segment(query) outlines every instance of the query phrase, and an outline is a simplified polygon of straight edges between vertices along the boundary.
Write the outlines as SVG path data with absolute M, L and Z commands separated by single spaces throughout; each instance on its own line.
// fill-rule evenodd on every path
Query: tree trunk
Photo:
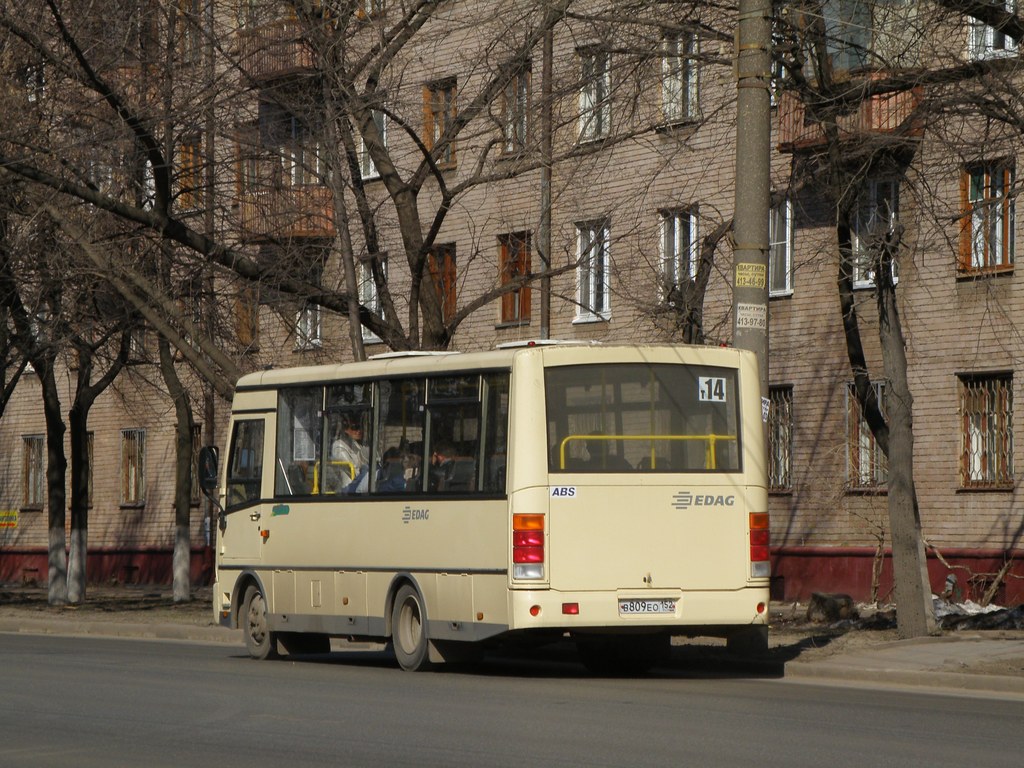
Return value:
M 78 604 L 86 600 L 88 535 L 88 487 L 89 467 L 87 421 L 88 408 L 76 402 L 69 411 L 69 420 L 71 447 L 71 534 L 68 571 L 68 601 L 73 604 Z
M 194 421 L 192 416 L 188 394 L 182 385 L 175 369 L 169 342 L 162 337 L 159 342 L 160 370 L 175 409 L 176 419 L 175 444 L 176 464 L 174 492 L 175 530 L 172 566 L 173 576 L 173 601 L 184 602 L 191 599 L 190 563 L 191 559 L 190 519 L 191 503 L 191 471 L 193 460 L 193 447 L 192 434 Z
M 883 242 L 879 267 L 876 271 L 879 330 L 884 369 L 888 380 L 889 395 L 886 401 L 886 419 L 888 423 L 888 509 L 892 541 L 895 597 L 897 608 L 898 634 L 904 638 L 924 636 L 936 632 L 936 627 L 914 479 L 913 399 L 907 376 L 908 364 L 892 273 L 893 257 L 898 246 L 899 231 Z
M 42 387 L 43 405 L 46 427 L 47 463 L 46 471 L 48 519 L 48 603 L 55 606 L 64 605 L 68 602 L 66 534 L 66 497 L 65 488 L 67 461 L 64 446 L 65 425 L 61 413 L 61 406 L 51 359 L 44 364 L 37 360 L 36 367 Z

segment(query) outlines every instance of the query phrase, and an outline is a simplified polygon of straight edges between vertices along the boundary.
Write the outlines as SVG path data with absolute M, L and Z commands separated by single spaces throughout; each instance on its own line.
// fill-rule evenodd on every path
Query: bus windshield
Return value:
M 549 468 L 550 472 L 740 472 L 739 405 L 736 370 L 711 366 L 657 364 L 618 364 L 552 367 L 545 370 Z

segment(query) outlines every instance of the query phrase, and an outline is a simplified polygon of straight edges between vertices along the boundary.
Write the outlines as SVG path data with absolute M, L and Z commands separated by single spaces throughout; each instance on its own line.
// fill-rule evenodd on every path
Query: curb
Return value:
M 222 644 L 245 645 L 241 630 L 231 630 L 221 627 L 163 623 L 146 624 L 140 623 L 72 621 L 62 622 L 40 619 L 0 619 L 0 633 L 63 636 L 80 636 L 118 638 L 172 640 Z
M 790 661 L 785 664 L 784 680 L 791 680 L 795 682 L 828 681 L 855 682 L 867 687 L 883 687 L 898 685 L 979 693 L 1011 694 L 1024 696 L 1024 678 L 992 675 L 931 671 L 912 671 L 890 668 L 883 665 L 856 667 L 839 664 Z

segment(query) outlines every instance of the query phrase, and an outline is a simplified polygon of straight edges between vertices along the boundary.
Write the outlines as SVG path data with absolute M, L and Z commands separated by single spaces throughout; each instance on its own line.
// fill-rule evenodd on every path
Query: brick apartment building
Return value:
M 679 343 L 685 318 L 677 294 L 697 273 L 701 244 L 733 215 L 735 119 L 731 24 L 706 9 L 683 9 L 656 24 L 604 21 L 600 2 L 582 3 L 553 26 L 549 48 L 524 15 L 515 26 L 505 6 L 466 0 L 435 14 L 366 87 L 369 64 L 348 84 L 358 96 L 348 157 L 335 151 L 347 141 L 315 117 L 331 97 L 323 35 L 304 17 L 258 3 L 213 3 L 213 14 L 188 17 L 182 45 L 210 51 L 211 69 L 238 93 L 200 130 L 177 131 L 179 211 L 195 227 L 205 226 L 255 262 L 334 292 L 355 284 L 368 323 L 358 332 L 367 354 L 391 351 L 382 341 L 389 301 L 407 335 L 412 277 L 408 223 L 395 199 L 414 182 L 426 282 L 433 289 L 453 350 L 468 351 L 535 337 L 625 343 Z M 1015 603 L 1024 598 L 1024 507 L 1018 502 L 1012 392 L 1024 369 L 1017 318 L 1024 293 L 1015 283 L 1014 173 L 1019 138 L 1000 130 L 954 145 L 946 126 L 920 121 L 929 92 L 921 87 L 868 96 L 842 119 L 842 142 L 889 138 L 905 147 L 903 165 L 867 174 L 855 194 L 854 257 L 878 230 L 898 221 L 903 228 L 897 284 L 914 402 L 915 477 L 933 592 L 954 572 L 963 595 L 978 599 L 999 574 L 995 600 Z M 839 260 L 834 207 L 813 165 L 827 143 L 792 93 L 783 89 L 773 102 L 772 227 L 769 279 L 773 592 L 780 599 L 806 598 L 811 591 L 846 591 L 861 600 L 891 595 L 885 461 L 856 406 L 836 285 Z M 93 465 L 89 534 L 91 579 L 168 580 L 173 539 L 174 407 L 142 367 L 122 375 L 95 405 L 90 420 Z M 219 270 L 208 311 L 233 336 L 231 349 L 241 370 L 352 359 L 348 316 L 278 289 L 270 269 L 255 283 Z M 27 375 L 0 420 L 0 580 L 45 579 L 47 546 L 44 429 L 38 381 Z M 404 5 L 366 0 L 348 22 L 343 62 L 377 61 Z M 731 333 L 730 251 L 727 237 L 719 241 L 703 307 L 703 342 L 729 344 Z M 948 20 L 961 59 L 979 61 L 1016 58 L 1013 41 L 975 23 Z M 872 273 L 857 260 L 853 279 L 868 362 L 885 403 Z M 841 31 L 835 67 L 870 68 L 867 61 L 842 61 L 843 54 L 882 42 L 882 18 L 850 18 L 843 3 L 826 3 Z M 194 443 L 221 442 L 228 405 L 193 379 L 193 405 L 202 412 Z M 203 579 L 208 565 L 209 509 L 195 492 L 192 522 L 194 579 Z M 373 212 L 374 232 L 368 237 L 355 187 Z M 349 223 L 352 275 L 344 270 L 344 223 Z M 546 256 L 550 278 L 517 283 L 522 276 L 539 275 Z M 140 340 L 139 356 L 152 355 L 152 332 Z

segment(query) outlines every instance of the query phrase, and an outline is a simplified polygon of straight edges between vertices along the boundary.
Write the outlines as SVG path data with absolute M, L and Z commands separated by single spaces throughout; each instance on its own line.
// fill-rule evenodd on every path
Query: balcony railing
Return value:
M 874 135 L 896 135 L 915 136 L 920 134 L 921 127 L 914 118 L 915 110 L 920 103 L 921 93 L 920 88 L 870 96 L 860 103 L 856 110 L 836 118 L 839 140 L 846 141 Z M 825 141 L 825 133 L 821 122 L 808 119 L 805 106 L 796 94 L 785 90 L 781 95 L 778 108 L 777 144 L 780 151 L 795 151 L 820 147 Z
M 299 186 L 242 194 L 240 200 L 238 222 L 241 233 L 248 240 L 276 240 L 294 238 L 324 238 L 334 236 L 333 205 L 330 189 L 322 186 Z
M 312 50 L 304 38 L 303 27 L 296 20 L 276 20 L 250 29 L 241 30 L 238 34 L 238 48 L 241 68 L 253 82 L 270 80 L 310 70 L 313 65 Z

